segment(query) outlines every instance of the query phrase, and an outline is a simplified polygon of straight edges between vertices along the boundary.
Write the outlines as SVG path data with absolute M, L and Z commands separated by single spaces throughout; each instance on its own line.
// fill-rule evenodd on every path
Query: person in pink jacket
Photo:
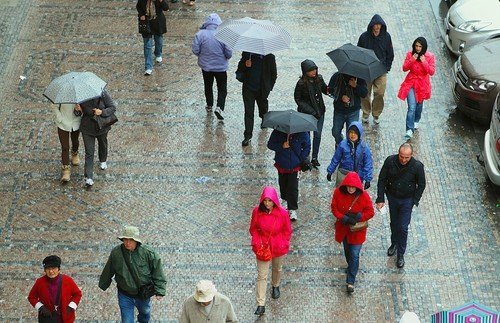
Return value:
M 258 273 L 256 287 L 256 293 L 257 309 L 254 315 L 262 315 L 265 311 L 267 280 L 270 263 L 272 266 L 272 291 L 271 296 L 274 300 L 280 297 L 280 292 L 279 288 L 283 264 L 285 256 L 289 251 L 292 232 L 290 221 L 287 210 L 280 205 L 278 195 L 275 188 L 269 186 L 264 188 L 260 199 L 260 203 L 253 209 L 250 228 L 252 250 L 256 254 L 257 268 Z M 261 251 L 269 246 L 270 251 L 268 255 L 270 259 L 262 256 L 267 253 Z
M 402 67 L 404 72 L 409 71 L 401 85 L 397 96 L 402 100 L 407 100 L 408 106 L 406 121 L 406 131 L 405 138 L 408 140 L 412 138 L 414 131 L 418 128 L 423 107 L 423 101 L 431 98 L 431 87 L 430 76 L 434 75 L 435 71 L 435 57 L 431 52 L 427 51 L 427 40 L 423 37 L 419 37 L 412 43 L 412 51 L 408 51 Z

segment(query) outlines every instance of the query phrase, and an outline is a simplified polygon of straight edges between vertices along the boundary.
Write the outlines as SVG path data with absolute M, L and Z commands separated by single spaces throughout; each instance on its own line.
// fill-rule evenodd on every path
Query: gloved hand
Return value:
M 332 174 L 328 173 L 327 175 L 327 179 L 330 183 L 332 179 Z
M 348 224 L 349 219 L 350 220 L 349 216 L 345 215 L 341 218 L 341 223 L 345 225 Z
M 40 316 L 45 317 L 50 317 L 52 315 L 51 311 L 45 306 L 43 306 L 39 308 L 39 310 Z
M 72 313 L 74 310 L 72 307 L 69 306 L 66 308 L 66 312 L 68 315 Z
M 364 190 L 366 190 L 370 188 L 371 186 L 370 182 L 366 181 L 364 185 Z
M 353 217 L 349 217 L 348 215 L 347 219 L 348 218 L 346 222 L 346 224 L 351 225 L 355 225 L 357 222 L 355 218 Z
M 353 219 L 357 222 L 359 222 L 361 219 L 362 214 L 360 212 L 356 213 L 352 213 L 350 211 L 347 215 L 352 219 Z

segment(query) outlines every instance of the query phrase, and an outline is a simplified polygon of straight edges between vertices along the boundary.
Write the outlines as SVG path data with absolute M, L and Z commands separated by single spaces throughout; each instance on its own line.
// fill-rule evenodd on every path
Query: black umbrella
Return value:
M 339 72 L 345 74 L 360 78 L 366 81 L 371 82 L 378 77 L 388 72 L 387 71 L 385 65 L 378 59 L 373 50 L 359 47 L 348 43 L 328 53 L 327 54 L 337 67 Z
M 267 128 L 271 128 L 275 129 L 284 133 L 290 134 L 308 131 L 317 131 L 317 120 L 314 116 L 307 114 L 298 112 L 294 110 L 290 109 L 283 111 L 270 111 L 265 114 L 263 118 L 262 126 Z

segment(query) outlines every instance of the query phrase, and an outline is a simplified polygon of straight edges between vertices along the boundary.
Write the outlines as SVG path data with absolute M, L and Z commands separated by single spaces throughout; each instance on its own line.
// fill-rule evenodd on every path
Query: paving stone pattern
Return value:
M 191 294 L 198 279 L 212 279 L 220 291 L 232 299 L 241 322 L 254 322 L 256 268 L 248 231 L 250 214 L 265 184 L 277 185 L 277 174 L 272 161 L 273 154 L 265 147 L 270 131 L 256 128 L 250 147 L 242 149 L 243 113 L 240 84 L 233 78 L 240 52 L 230 61 L 228 97 L 224 124 L 205 112 L 202 75 L 190 50 L 191 40 L 206 15 L 215 11 L 224 19 L 248 16 L 274 21 L 292 32 L 292 49 L 276 53 L 279 79 L 270 97 L 270 110 L 294 108 L 293 90 L 300 73 L 300 62 L 307 57 L 314 60 L 327 80 L 336 69 L 325 53 L 347 42 L 355 43 L 375 12 L 385 19 L 393 38 L 396 56 L 390 73 L 384 112 L 379 126 L 372 123 L 366 127 L 366 140 L 372 147 L 376 176 L 386 156 L 396 152 L 403 139 L 406 104 L 395 97 L 404 75 L 400 68 L 406 51 L 417 36 L 424 35 L 437 58 L 437 71 L 433 79 L 433 98 L 425 104 L 422 124 L 413 141 L 417 157 L 425 163 L 429 184 L 411 223 L 406 267 L 400 271 L 386 254 L 390 234 L 388 217 L 376 216 L 371 222 L 367 241 L 363 247 L 355 294 L 345 294 L 345 262 L 341 245 L 333 241 L 333 222 L 329 207 L 333 185 L 326 181 L 326 167 L 333 153 L 331 99 L 325 97 L 327 112 L 320 155 L 321 169 L 301 175 L 299 221 L 293 225 L 292 251 L 286 258 L 280 300 L 268 300 L 263 322 L 395 322 L 407 308 L 416 312 L 426 323 L 434 312 L 475 300 L 497 309 L 499 304 L 498 238 L 498 216 L 494 204 L 498 198 L 485 181 L 483 170 L 474 160 L 479 151 L 472 127 L 453 111 L 450 68 L 453 62 L 442 42 L 428 1 L 320 1 L 229 1 L 199 0 L 194 7 L 171 3 L 162 65 L 155 65 L 152 77 L 143 77 L 142 39 L 136 31 L 135 1 L 115 0 L 6 0 L 0 2 L 0 164 L 0 320 L 4 322 L 36 322 L 36 314 L 25 298 L 41 270 L 41 259 L 54 252 L 63 258 L 62 271 L 74 278 L 85 294 L 77 313 L 78 322 L 103 322 L 120 321 L 114 284 L 106 293 L 97 288 L 98 277 L 122 227 L 127 224 L 139 226 L 145 242 L 155 248 L 162 257 L 168 281 L 168 296 L 153 305 L 154 322 L 175 322 L 180 313 L 182 301 Z M 108 89 L 118 105 L 118 122 L 109 133 L 109 169 L 101 172 L 96 165 L 94 190 L 86 191 L 83 186 L 83 165 L 72 169 L 72 182 L 60 186 L 60 148 L 48 101 L 41 94 L 52 78 L 73 70 L 95 72 L 108 82 Z M 83 159 L 83 141 L 79 153 Z

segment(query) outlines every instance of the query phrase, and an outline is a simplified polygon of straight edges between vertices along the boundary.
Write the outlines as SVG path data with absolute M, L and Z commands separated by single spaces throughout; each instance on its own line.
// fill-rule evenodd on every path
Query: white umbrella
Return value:
M 226 44 L 233 49 L 254 53 L 264 55 L 280 50 L 287 49 L 290 47 L 291 37 L 288 31 L 281 27 L 273 24 L 270 20 L 259 20 L 247 17 L 240 19 L 226 21 L 219 25 L 214 36 L 220 41 Z
M 70 72 L 54 79 L 47 87 L 43 94 L 46 97 L 54 104 L 69 103 L 80 103 L 95 98 L 100 97 L 105 86 L 106 86 L 106 82 L 93 73 L 91 72 Z

